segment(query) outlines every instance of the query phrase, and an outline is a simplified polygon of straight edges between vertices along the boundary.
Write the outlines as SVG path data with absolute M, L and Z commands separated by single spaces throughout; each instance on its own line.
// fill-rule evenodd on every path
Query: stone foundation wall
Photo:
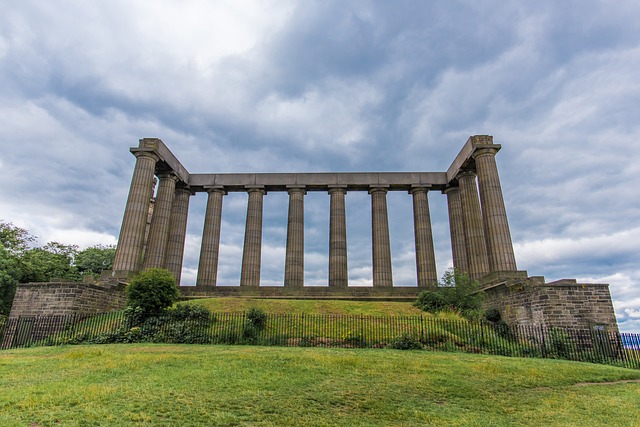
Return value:
M 22 316 L 61 315 L 79 313 L 86 314 L 106 312 L 123 308 L 125 304 L 124 286 L 119 284 L 62 282 L 49 282 L 47 283 L 31 283 L 18 285 L 9 317 L 14 318 Z
M 572 279 L 567 279 L 549 283 L 545 283 L 543 277 L 528 277 L 530 278 L 508 280 L 485 288 L 485 308 L 497 308 L 506 322 L 510 324 L 549 327 L 558 327 L 574 329 L 583 329 L 604 328 L 616 332 L 618 328 L 608 284 L 582 284 Z

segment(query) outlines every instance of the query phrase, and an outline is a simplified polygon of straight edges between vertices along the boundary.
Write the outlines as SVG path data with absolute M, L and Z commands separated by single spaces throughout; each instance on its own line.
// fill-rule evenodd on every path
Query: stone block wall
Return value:
M 78 313 L 86 314 L 106 312 L 123 308 L 125 303 L 124 285 L 103 283 L 50 282 L 46 283 L 31 283 L 18 285 L 9 318 L 16 318 L 22 316 L 63 315 Z
M 510 324 L 549 327 L 559 327 L 577 330 L 589 330 L 595 328 L 604 328 L 611 331 L 618 331 L 617 323 L 608 284 L 582 284 L 573 279 L 566 279 L 546 284 L 543 277 L 530 277 L 525 279 L 511 279 L 485 288 L 485 308 L 497 308 L 506 322 Z

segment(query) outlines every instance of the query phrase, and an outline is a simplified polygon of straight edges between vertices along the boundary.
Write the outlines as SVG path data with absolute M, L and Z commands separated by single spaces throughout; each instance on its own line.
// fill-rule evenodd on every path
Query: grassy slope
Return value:
M 317 314 L 329 314 L 336 315 L 340 314 L 385 315 L 395 316 L 402 315 L 412 315 L 427 314 L 407 302 L 360 301 L 322 300 L 295 300 L 273 299 L 235 298 L 212 298 L 210 299 L 192 300 L 188 303 L 202 305 L 214 312 L 242 312 L 254 307 L 260 308 L 269 313 L 294 313 Z
M 640 383 L 619 381 L 640 378 L 640 372 L 613 367 L 551 360 L 521 359 L 450 353 L 373 350 L 171 345 L 113 345 L 46 348 L 3 351 L 0 355 L 0 425 L 104 425 L 109 424 L 166 425 L 450 425 L 636 425 L 640 416 Z M 613 384 L 579 385 L 584 382 L 613 382 Z

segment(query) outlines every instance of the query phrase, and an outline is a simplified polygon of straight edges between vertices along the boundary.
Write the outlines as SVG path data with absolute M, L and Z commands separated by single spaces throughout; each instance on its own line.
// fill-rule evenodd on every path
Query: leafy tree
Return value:
M 178 300 L 179 294 L 175 279 L 172 273 L 164 269 L 148 269 L 141 272 L 133 278 L 126 289 L 127 301 L 128 306 L 134 308 L 139 308 L 141 320 L 153 315 L 157 314 L 169 307 Z
M 21 258 L 20 273 L 19 279 L 21 283 L 34 282 L 44 282 L 58 279 L 76 281 L 80 279 L 80 275 L 77 269 L 73 264 L 73 260 L 77 252 L 77 245 L 66 245 L 56 242 L 50 242 L 40 248 L 33 248 L 26 251 Z
M 0 315 L 8 315 L 11 307 L 18 281 L 18 272 L 15 259 L 3 246 L 0 246 Z
M 10 223 L 0 220 L 0 315 L 8 315 L 14 297 L 16 286 L 20 279 L 22 263 L 22 258 L 28 249 L 31 242 L 35 241 L 35 237 L 30 234 L 27 230 L 17 227 Z
M 470 278 L 467 274 L 458 272 L 451 268 L 445 273 L 435 289 L 422 291 L 414 305 L 425 311 L 434 312 L 446 310 L 455 310 L 460 312 L 464 316 L 469 318 L 479 316 L 483 300 L 483 294 L 479 290 L 479 282 Z
M 107 270 L 111 269 L 115 258 L 116 248 L 114 245 L 96 245 L 80 251 L 75 255 L 74 264 L 80 275 L 96 274 L 97 275 L 101 274 L 102 270 Z

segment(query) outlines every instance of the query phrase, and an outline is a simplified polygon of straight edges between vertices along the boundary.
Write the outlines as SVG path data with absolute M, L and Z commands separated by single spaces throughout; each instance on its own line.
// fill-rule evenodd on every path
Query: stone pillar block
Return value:
M 304 198 L 306 191 L 304 186 L 288 186 L 289 202 L 288 214 L 287 237 L 284 286 L 299 287 L 304 286 Z
M 142 255 L 145 237 L 145 232 L 150 201 L 150 196 L 153 186 L 155 167 L 158 157 L 152 150 L 144 149 L 139 149 L 132 152 L 137 157 L 120 232 L 116 254 L 112 270 L 115 274 L 119 274 L 139 271 L 141 267 Z
M 190 196 L 194 193 L 183 183 L 176 188 L 172 209 L 165 261 L 165 266 L 174 276 L 178 285 L 180 284 L 186 235 L 187 223 Z
M 369 194 L 371 195 L 372 217 L 372 250 L 373 272 L 373 287 L 393 287 L 391 255 L 386 196 L 388 189 L 384 187 L 370 187 Z
M 149 237 L 144 258 L 144 268 L 165 268 L 165 261 L 166 251 L 169 233 L 170 221 L 176 184 L 178 179 L 176 175 L 172 173 L 163 173 L 158 176 L 159 180 L 158 190 L 149 232 Z
M 414 228 L 416 259 L 417 281 L 418 287 L 432 287 L 436 285 L 437 281 L 437 276 L 435 254 L 430 216 L 428 197 L 429 186 L 413 186 L 410 191 L 413 197 Z
M 448 209 L 453 265 L 457 271 L 469 274 L 465 236 L 464 223 L 459 186 L 450 186 L 443 191 L 447 196 Z
M 330 200 L 330 219 L 329 276 L 329 287 L 348 287 L 348 268 L 347 245 L 346 220 L 346 211 L 345 196 L 347 192 L 346 186 L 335 186 L 329 188 Z
M 469 273 L 470 277 L 474 279 L 478 279 L 490 273 L 489 267 L 483 221 L 476 182 L 476 175 L 474 171 L 467 170 L 459 173 L 457 178 L 459 183 L 462 206 Z
M 260 286 L 261 253 L 262 231 L 263 203 L 263 197 L 266 191 L 261 187 L 248 187 L 248 202 L 244 244 L 240 286 Z
M 205 221 L 202 239 L 197 278 L 196 282 L 197 286 L 216 286 L 217 282 L 220 236 L 222 212 L 223 197 L 226 193 L 222 187 L 213 187 L 208 189 L 208 198 L 205 216 Z

